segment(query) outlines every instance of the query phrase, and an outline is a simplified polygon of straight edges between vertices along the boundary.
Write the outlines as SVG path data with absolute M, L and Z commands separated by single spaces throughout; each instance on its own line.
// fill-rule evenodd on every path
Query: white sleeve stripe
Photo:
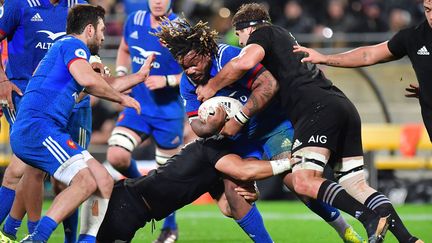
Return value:
M 66 152 L 57 142 L 58 141 L 53 140 L 49 135 L 48 139 L 53 142 L 54 146 L 55 144 L 56 146 L 66 157 L 67 158 L 69 159 L 70 157 Z
M 228 45 L 225 45 L 225 46 L 221 48 L 217 58 L 218 58 L 217 63 L 218 70 L 219 72 L 222 68 L 222 66 L 221 65 L 223 52 L 227 49 Z
M 41 143 L 47 148 L 54 157 L 58 160 L 61 165 L 62 163 L 63 165 L 64 161 L 60 159 L 54 150 L 45 142 Z
M 142 10 L 135 12 L 134 20 L 134 24 L 136 25 L 140 25 L 142 26 L 143 24 L 146 12 L 147 11 L 140 11 Z

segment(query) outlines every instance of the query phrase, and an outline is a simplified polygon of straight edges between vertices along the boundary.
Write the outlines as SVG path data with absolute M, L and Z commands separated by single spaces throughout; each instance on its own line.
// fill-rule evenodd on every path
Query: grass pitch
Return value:
M 313 243 L 342 242 L 335 231 L 327 224 L 311 212 L 302 204 L 297 202 L 277 201 L 259 201 L 257 205 L 261 212 L 268 230 L 274 241 L 282 243 L 288 242 L 297 243 Z M 177 212 L 177 217 L 180 233 L 180 237 L 177 243 L 184 243 L 189 242 L 193 243 L 204 242 L 230 243 L 245 242 L 251 242 L 236 223 L 232 219 L 222 216 L 216 205 L 211 204 L 209 205 L 190 205 L 185 207 Z M 397 209 L 409 230 L 415 235 L 422 238 L 426 242 L 432 242 L 432 204 L 425 205 L 410 205 L 398 206 Z M 147 224 L 144 228 L 138 231 L 132 242 L 148 243 L 153 241 L 158 235 L 162 222 L 157 222 L 155 231 L 151 233 L 151 224 Z M 49 242 L 58 243 L 63 243 L 63 228 L 61 224 L 53 234 Z M 351 217 L 345 215 L 345 217 L 364 238 L 366 234 L 360 223 Z M 398 241 L 388 232 L 385 243 L 395 243 Z M 18 235 L 19 240 L 23 238 L 26 229 L 24 221 L 23 226 Z M 44 202 L 44 211 L 48 208 L 50 201 Z

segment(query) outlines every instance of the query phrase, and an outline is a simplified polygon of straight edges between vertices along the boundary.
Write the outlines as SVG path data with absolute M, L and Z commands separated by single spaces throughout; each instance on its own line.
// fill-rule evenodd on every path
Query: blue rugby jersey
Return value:
M 242 133 L 250 137 L 264 137 L 273 132 L 273 128 L 277 126 L 281 123 L 286 120 L 283 115 L 278 105 L 272 103 L 267 108 L 250 119 L 247 125 L 243 128 Z M 263 68 L 262 64 L 258 64 L 250 70 L 240 79 L 231 85 L 224 88 L 218 91 L 214 96 L 228 96 L 237 99 L 244 104 L 246 103 L 249 96 L 250 96 L 254 78 Z M 184 101 L 186 112 L 189 118 L 197 117 L 199 107 L 202 103 L 197 98 L 197 96 L 195 92 L 197 85 L 183 73 L 180 85 L 180 92 Z M 214 77 L 231 59 L 238 56 L 241 50 L 236 47 L 224 44 L 218 44 L 218 52 L 216 56 L 212 57 L 212 62 L 210 72 L 210 78 Z
M 156 58 L 153 64 L 154 65 L 150 72 L 150 75 L 175 75 L 183 72 L 180 66 L 166 47 L 162 46 L 157 37 L 150 34 L 159 30 L 151 28 L 150 17 L 150 13 L 145 11 L 138 11 L 130 15 L 125 23 L 124 34 L 124 39 L 129 49 L 133 73 L 137 72 L 150 54 L 154 53 Z M 180 96 L 177 88 L 167 87 L 151 91 L 142 83 L 134 87 L 131 95 L 143 106 L 142 114 L 151 117 L 171 119 L 184 117 L 184 110 Z M 176 14 L 171 14 L 167 17 L 171 20 L 177 18 Z
M 53 45 L 42 60 L 34 75 L 30 80 L 25 94 L 24 94 L 13 130 L 18 130 L 21 124 L 29 123 L 33 118 L 46 119 L 54 122 L 66 130 L 66 128 L 73 109 L 79 94 L 84 89 L 73 77 L 69 71 L 69 67 L 75 60 L 82 59 L 89 60 L 90 52 L 87 46 L 80 40 L 71 36 L 66 36 Z
M 87 3 L 85 0 L 60 0 L 57 5 L 50 4 L 50 0 L 6 0 L 3 7 L 3 14 L 0 15 L 0 32 L 7 37 L 8 43 L 8 53 L 9 59 L 6 68 L 6 76 L 25 93 L 28 81 L 31 77 L 37 66 L 48 50 L 52 46 L 54 42 L 66 34 L 66 21 L 68 10 L 76 4 Z M 86 102 L 81 102 L 80 105 L 85 106 L 89 106 L 89 100 L 87 97 Z

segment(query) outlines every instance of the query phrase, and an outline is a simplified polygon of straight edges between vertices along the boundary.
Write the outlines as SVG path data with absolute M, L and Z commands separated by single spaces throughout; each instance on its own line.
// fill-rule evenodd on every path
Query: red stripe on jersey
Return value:
M 88 61 L 86 59 L 78 57 L 75 58 L 70 61 L 69 62 L 67 66 L 69 70 L 71 64 L 76 61 L 79 60 L 83 60 Z
M 247 84 L 247 88 L 250 89 L 251 89 L 253 82 L 256 77 L 257 73 L 263 68 L 263 65 L 259 63 L 260 64 L 257 64 L 251 75 L 248 80 Z
M 193 117 L 198 115 L 198 111 L 193 111 L 191 112 L 187 112 L 187 114 L 188 118 Z
M 7 34 L 4 30 L 0 29 L 0 33 L 3 37 L 7 37 Z

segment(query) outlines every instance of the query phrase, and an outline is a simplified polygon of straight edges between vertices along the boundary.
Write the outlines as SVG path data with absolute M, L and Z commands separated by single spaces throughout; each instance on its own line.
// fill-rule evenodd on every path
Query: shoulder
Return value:
M 24 7 L 24 8 L 27 7 L 33 8 L 38 7 L 42 7 L 41 0 L 10 0 L 6 0 L 13 4 L 17 4 L 17 6 Z M 13 2 L 15 3 L 12 3 Z
M 127 23 L 130 25 L 141 26 L 143 27 L 145 18 L 148 13 L 147 11 L 143 10 L 138 10 L 138 11 L 131 13 L 128 17 Z

